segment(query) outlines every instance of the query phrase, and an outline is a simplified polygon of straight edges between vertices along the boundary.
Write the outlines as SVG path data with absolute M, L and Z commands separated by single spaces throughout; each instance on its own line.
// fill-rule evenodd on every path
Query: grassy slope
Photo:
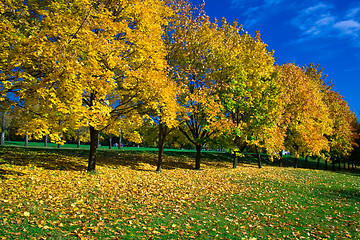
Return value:
M 210 152 L 204 153 L 203 171 L 192 171 L 194 152 L 167 152 L 163 173 L 155 173 L 156 153 L 148 151 L 99 151 L 97 174 L 86 174 L 87 150 L 0 147 L 0 237 L 7 239 L 27 239 L 33 237 L 42 237 L 51 239 L 104 238 L 137 239 L 142 238 L 179 239 L 209 239 L 269 238 L 326 238 L 339 239 L 360 238 L 360 184 L 358 172 L 336 172 L 317 170 L 282 168 L 268 165 L 261 169 L 256 168 L 256 163 L 250 158 L 241 159 L 238 169 L 232 169 L 231 156 L 225 153 Z

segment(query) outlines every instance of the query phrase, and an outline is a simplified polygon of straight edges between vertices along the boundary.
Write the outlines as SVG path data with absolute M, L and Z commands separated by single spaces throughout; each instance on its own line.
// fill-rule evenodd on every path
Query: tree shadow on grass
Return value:
M 84 171 L 87 169 L 87 165 L 89 150 L 85 149 L 80 149 L 62 148 L 58 149 L 54 148 L 24 147 L 5 146 L 0 148 L 0 155 L 5 163 L 22 166 L 32 165 L 46 169 L 53 170 Z M 144 170 L 144 164 L 148 164 L 147 170 L 152 169 L 155 171 L 157 166 L 157 151 L 139 151 L 127 150 L 123 151 L 99 149 L 97 155 L 97 160 L 96 165 L 101 166 L 120 167 L 127 167 L 136 170 Z M 164 158 L 162 168 L 167 170 L 178 169 L 194 169 L 195 165 L 195 151 L 179 151 L 167 149 L 164 153 Z M 203 151 L 201 154 L 201 166 L 204 170 L 209 167 L 214 168 L 232 168 L 233 155 L 227 152 Z M 247 154 L 246 156 L 238 158 L 238 167 L 257 167 L 257 160 L 252 154 Z M 263 159 L 263 165 L 276 165 L 276 163 Z
M 155 172 L 157 165 L 157 153 L 152 151 L 146 152 L 147 151 L 142 152 L 136 151 L 127 151 L 117 152 L 115 155 L 114 152 L 104 151 L 98 151 L 97 160 L 97 165 L 102 166 L 123 167 L 127 167 L 131 169 L 140 171 L 144 170 L 144 164 L 148 164 Z M 193 164 L 191 160 L 187 158 L 182 158 L 169 156 L 168 154 L 164 154 L 163 164 L 162 165 L 162 169 L 170 170 L 179 168 L 184 169 L 193 169 Z
M 89 150 L 73 149 L 57 149 L 53 148 L 23 147 L 6 146 L 4 147 L 0 147 L 0 163 L 21 166 L 28 166 L 30 165 L 51 170 L 84 171 L 87 169 L 87 165 Z M 96 166 L 108 166 L 117 167 L 121 166 L 130 168 L 136 170 L 143 170 L 144 164 L 149 164 L 155 171 L 157 163 L 157 153 L 154 151 L 145 152 L 137 151 L 125 151 L 103 150 L 98 150 Z M 193 161 L 188 159 L 174 158 L 165 154 L 163 165 L 163 169 L 174 169 L 179 168 L 188 169 L 192 169 Z
M 81 150 L 77 151 L 73 151 L 56 149 L 28 148 L 20 147 L 1 147 L 0 150 L 1 162 L 13 165 L 22 166 L 28 166 L 30 165 L 46 169 L 53 170 L 67 170 L 78 171 L 85 170 L 85 162 L 83 158 L 79 154 Z
M 0 169 L 0 179 L 6 179 L 10 176 L 21 176 L 25 175 L 24 173 L 11 170 L 8 170 Z

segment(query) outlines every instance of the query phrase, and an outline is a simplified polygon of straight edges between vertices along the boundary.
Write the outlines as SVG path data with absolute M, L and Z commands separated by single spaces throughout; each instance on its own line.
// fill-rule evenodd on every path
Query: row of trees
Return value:
M 3 112 L 11 111 L 18 116 L 19 133 L 37 139 L 47 136 L 53 141 L 63 144 L 63 135 L 71 129 L 89 128 L 90 149 L 88 171 L 95 171 L 96 155 L 99 132 L 117 136 L 122 135 L 134 142 L 141 142 L 156 132 L 156 140 L 159 150 L 158 172 L 161 168 L 163 151 L 167 137 L 172 134 L 180 138 L 179 133 L 197 150 L 195 168 L 200 170 L 200 152 L 204 146 L 224 148 L 234 153 L 234 168 L 237 157 L 247 146 L 256 150 L 261 168 L 260 153 L 264 148 L 271 159 L 285 148 L 297 157 L 310 155 L 333 160 L 347 157 L 355 145 L 357 120 L 341 95 L 332 90 L 331 83 L 326 83 L 321 68 L 313 64 L 301 67 L 291 63 L 278 66 L 259 33 L 254 37 L 245 32 L 237 22 L 229 23 L 225 20 L 212 22 L 200 7 L 196 8 L 183 0 L 126 0 L 108 1 L 104 0 L 48 1 L 32 0 L 21 2 L 13 0 L 0 3 L 0 10 L 0 49 L 1 108 Z

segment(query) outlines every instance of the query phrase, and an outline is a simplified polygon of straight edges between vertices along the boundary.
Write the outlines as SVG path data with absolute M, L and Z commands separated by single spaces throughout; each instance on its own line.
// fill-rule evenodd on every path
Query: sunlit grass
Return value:
M 5 239 L 26 239 L 40 237 L 50 239 L 113 239 L 150 239 L 217 239 L 265 238 L 296 239 L 300 238 L 311 239 L 322 238 L 339 239 L 360 238 L 360 182 L 357 173 L 287 168 L 268 166 L 258 169 L 255 162 L 242 160 L 237 169 L 232 169 L 231 156 L 219 153 L 207 153 L 202 163 L 202 171 L 193 171 L 193 153 L 175 153 L 166 155 L 164 169 L 160 174 L 155 172 L 156 152 L 114 151 L 100 151 L 96 174 L 86 173 L 87 150 L 62 150 L 50 149 L 1 147 L 0 152 L 0 236 Z

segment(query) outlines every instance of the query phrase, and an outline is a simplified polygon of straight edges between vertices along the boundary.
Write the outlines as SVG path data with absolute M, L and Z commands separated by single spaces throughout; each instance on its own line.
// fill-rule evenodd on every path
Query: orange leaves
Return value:
M 327 151 L 329 147 L 328 145 L 328 141 L 325 136 L 331 133 L 331 129 L 332 125 L 329 114 L 329 110 L 323 101 L 324 97 L 321 91 L 321 82 L 310 78 L 303 69 L 293 64 L 285 64 L 278 67 L 281 71 L 280 82 L 282 85 L 282 91 L 281 95 L 284 100 L 283 104 L 284 114 L 282 125 L 287 127 L 286 148 L 296 155 L 310 154 L 316 156 L 321 155 L 322 151 Z

